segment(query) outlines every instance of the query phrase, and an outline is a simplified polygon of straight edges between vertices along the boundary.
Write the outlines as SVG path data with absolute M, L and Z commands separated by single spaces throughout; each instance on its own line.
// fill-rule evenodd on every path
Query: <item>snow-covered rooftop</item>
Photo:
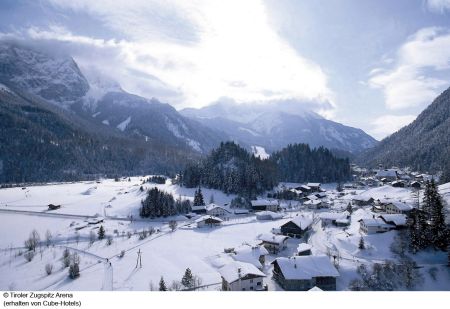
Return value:
M 278 201 L 276 200 L 259 199 L 257 200 L 252 200 L 251 202 L 252 206 L 267 206 L 269 205 L 274 206 L 278 205 Z
M 293 218 L 291 221 L 292 222 L 303 230 L 307 229 L 311 224 L 312 224 L 313 220 L 310 216 L 305 216 L 301 215 Z
M 258 259 L 262 256 L 268 255 L 269 253 L 265 247 L 264 246 L 256 245 L 245 244 L 243 245 L 238 247 L 234 249 L 235 253 L 236 254 L 232 256 L 236 261 L 247 262 L 245 263 L 250 263 L 259 268 L 263 266 Z
M 322 184 L 318 183 L 307 183 L 307 186 L 310 187 L 318 187 Z
M 282 218 L 283 216 L 282 214 L 273 212 L 271 211 L 258 211 L 260 212 L 256 212 L 255 214 L 257 218 L 269 217 L 273 220 Z
M 305 243 L 300 243 L 297 248 L 297 252 L 303 252 L 309 250 L 313 249 L 312 248 L 312 245 Z
M 384 169 L 386 170 L 381 170 L 377 171 L 376 177 L 397 177 L 397 171 L 393 169 Z
M 350 215 L 348 211 L 343 211 L 345 212 L 325 212 L 319 213 L 319 217 L 322 219 L 331 220 L 345 219 Z
M 394 205 L 396 208 L 402 211 L 409 211 L 414 207 L 409 204 L 403 202 L 395 201 L 391 201 L 390 204 Z
M 289 238 L 288 236 L 278 235 L 266 233 L 267 234 L 263 234 L 259 235 L 258 239 L 265 242 L 280 244 L 284 242 L 285 240 Z
M 403 214 L 384 214 L 379 217 L 381 218 L 387 223 L 393 222 L 396 225 L 406 225 L 407 220 L 407 216 Z
M 207 216 L 203 216 L 195 220 L 196 223 L 208 220 L 209 219 L 219 222 L 223 222 L 223 220 L 217 217 L 213 216 L 205 215 Z
M 316 256 L 311 255 L 307 256 L 296 256 L 288 258 L 284 257 L 277 258 L 273 263 L 277 262 L 286 280 L 308 280 L 314 277 L 338 277 L 339 273 L 336 269 L 332 264 L 327 256 Z
M 220 208 L 226 211 L 226 212 L 230 212 L 227 209 L 221 206 L 214 203 L 211 203 L 206 206 L 206 210 L 209 211 L 213 210 L 215 208 Z
M 252 264 L 238 261 L 234 261 L 222 267 L 218 270 L 221 276 L 229 283 L 234 282 L 245 276 L 249 275 L 253 275 L 261 277 L 267 276 L 263 273 L 256 267 Z

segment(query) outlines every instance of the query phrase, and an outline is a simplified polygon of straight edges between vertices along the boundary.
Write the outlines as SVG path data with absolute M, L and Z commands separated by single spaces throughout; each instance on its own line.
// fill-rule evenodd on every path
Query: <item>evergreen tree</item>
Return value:
M 196 206 L 200 206 L 205 205 L 203 196 L 200 185 L 197 190 L 195 192 L 193 205 Z
M 358 248 L 362 250 L 366 249 L 365 248 L 365 243 L 363 238 L 361 235 L 359 242 Z
M 167 288 L 164 280 L 162 276 L 161 277 L 159 284 L 159 291 L 167 291 Z
M 442 200 L 435 183 L 433 179 L 430 184 L 430 193 L 431 195 L 429 199 L 431 203 L 430 208 L 430 225 L 430 241 L 433 246 L 437 249 L 446 250 L 448 243 L 448 235 L 447 228 L 445 222 L 444 208 Z
M 98 232 L 98 239 L 100 240 L 104 239 L 105 235 L 105 230 L 103 226 L 104 225 L 101 225 Z
M 346 206 L 346 211 L 350 213 L 351 215 L 353 212 L 353 211 L 351 203 L 348 203 L 347 208 Z
M 181 281 L 182 285 L 186 287 L 188 289 L 194 287 L 195 281 L 195 279 L 190 269 L 188 268 L 186 269 Z

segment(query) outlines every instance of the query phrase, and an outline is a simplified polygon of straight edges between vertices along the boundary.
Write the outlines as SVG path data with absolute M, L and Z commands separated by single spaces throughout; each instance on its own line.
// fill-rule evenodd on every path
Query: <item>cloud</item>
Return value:
M 382 89 L 384 93 L 386 107 L 392 110 L 398 110 L 413 107 L 421 107 L 431 102 L 445 86 L 448 86 L 448 81 L 438 77 L 433 77 L 438 75 L 443 72 L 449 72 L 450 66 L 450 32 L 445 29 L 432 27 L 422 29 L 417 32 L 402 45 L 397 52 L 396 59 L 394 67 L 390 69 L 378 68 L 373 69 L 370 74 L 369 85 L 374 88 Z
M 108 75 L 116 77 L 125 90 L 146 96 L 154 96 L 178 106 L 204 106 L 224 96 L 233 98 L 236 102 L 269 101 L 295 98 L 301 101 L 315 101 L 321 109 L 333 106 L 334 96 L 327 84 L 327 76 L 319 65 L 301 55 L 276 33 L 269 23 L 264 4 L 260 0 L 237 1 L 213 1 L 199 0 L 193 1 L 131 0 L 126 3 L 115 1 L 62 1 L 48 1 L 69 14 L 86 13 L 114 33 L 120 33 L 120 40 L 91 37 L 66 29 L 63 25 L 51 26 L 46 29 L 32 27 L 26 31 L 31 39 L 58 42 L 70 49 L 76 60 L 86 66 L 96 66 Z
M 416 116 L 412 115 L 404 115 L 400 116 L 392 115 L 384 115 L 377 118 L 371 123 L 373 128 L 369 131 L 375 138 L 381 139 L 399 130 L 399 129 L 415 120 Z
M 429 10 L 433 12 L 440 13 L 442 14 L 443 13 L 448 10 L 449 12 L 450 10 L 450 0 L 427 0 L 426 3 Z

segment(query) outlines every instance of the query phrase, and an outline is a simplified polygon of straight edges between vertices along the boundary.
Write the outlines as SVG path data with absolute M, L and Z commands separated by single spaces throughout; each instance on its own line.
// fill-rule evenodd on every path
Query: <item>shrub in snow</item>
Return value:
M 53 269 L 53 264 L 48 263 L 48 264 L 45 265 L 45 272 L 48 274 L 46 275 L 50 275 L 52 273 Z
M 98 232 L 98 239 L 100 240 L 104 239 L 105 235 L 105 230 L 103 226 L 104 225 L 101 225 Z
M 79 265 L 78 263 L 74 263 L 69 266 L 69 277 L 72 279 L 74 279 L 80 276 Z
M 172 232 L 176 229 L 177 225 L 177 222 L 175 220 L 171 220 L 170 222 L 169 220 L 169 228 L 170 228 Z
M 129 230 L 127 233 L 127 237 L 130 238 L 131 238 L 132 234 Z
M 123 258 L 125 254 L 125 250 L 122 250 L 119 255 L 119 258 Z
M 159 283 L 159 291 L 167 291 L 167 288 L 164 280 L 162 276 Z
M 107 238 L 107 242 L 106 243 L 108 246 L 112 244 L 113 240 L 113 239 L 111 236 Z
M 62 259 L 62 263 L 64 268 L 65 268 L 69 267 L 71 260 L 70 252 L 68 248 L 64 249 Z
M 34 252 L 33 251 L 29 251 L 24 254 L 24 258 L 29 262 L 31 262 L 33 260 L 34 256 Z
M 25 247 L 30 251 L 35 251 L 36 248 L 40 241 L 40 237 L 38 232 L 35 230 L 33 230 L 30 234 L 29 238 L 25 241 Z
M 139 240 L 143 240 L 143 239 L 147 238 L 148 234 L 148 231 L 145 229 L 144 229 L 140 232 L 139 233 Z
M 46 232 L 46 245 L 48 248 L 51 244 L 52 245 L 53 238 L 52 234 L 48 229 Z
M 365 249 L 365 245 L 363 237 L 360 237 L 360 239 L 358 247 L 360 250 L 364 250 Z

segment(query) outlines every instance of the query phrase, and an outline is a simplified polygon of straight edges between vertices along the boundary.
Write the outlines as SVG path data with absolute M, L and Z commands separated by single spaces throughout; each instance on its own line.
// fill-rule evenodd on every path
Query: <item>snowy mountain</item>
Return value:
M 196 152 L 206 152 L 218 145 L 225 136 L 181 115 L 170 105 L 161 103 L 155 99 L 148 99 L 125 92 L 118 84 L 113 81 L 91 74 L 86 78 L 72 58 L 65 55 L 58 55 L 13 43 L 0 42 L 0 82 L 10 88 L 34 95 L 44 100 L 68 111 L 73 112 L 91 122 L 108 126 L 110 130 L 116 130 L 145 142 L 152 141 L 173 146 L 187 146 Z
M 238 104 L 231 102 L 222 102 L 199 109 L 190 108 L 179 111 L 184 115 L 196 120 L 209 127 L 220 130 L 228 134 L 231 139 L 250 145 L 260 145 L 270 152 L 280 149 L 291 143 L 307 143 L 314 147 L 320 146 L 352 152 L 358 152 L 376 145 L 377 141 L 362 130 L 350 127 L 328 120 L 313 112 L 303 108 L 297 102 L 288 102 L 268 104 Z
M 416 170 L 427 171 L 437 171 L 446 170 L 446 175 L 450 175 L 450 87 L 440 95 L 410 124 L 384 139 L 376 147 L 361 154 L 358 158 L 359 163 L 371 166 L 375 166 L 380 163 L 386 166 L 409 166 Z

